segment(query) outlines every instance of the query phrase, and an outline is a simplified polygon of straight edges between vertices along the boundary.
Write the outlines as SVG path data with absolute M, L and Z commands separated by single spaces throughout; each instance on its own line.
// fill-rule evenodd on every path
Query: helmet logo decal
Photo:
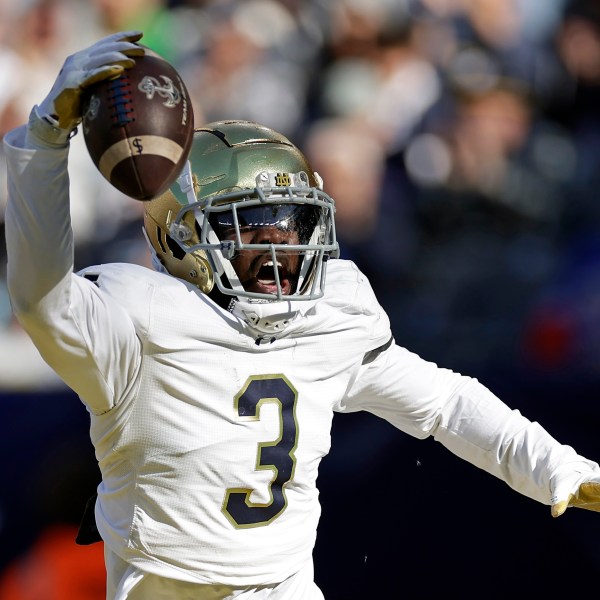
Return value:
M 277 173 L 275 177 L 275 183 L 276 187 L 288 187 L 292 185 L 292 179 L 289 173 Z
M 258 188 L 264 188 L 283 187 L 287 188 L 291 187 L 306 188 L 310 188 L 310 184 L 308 176 L 306 172 L 302 171 L 296 173 L 288 172 L 277 172 L 263 171 L 258 174 L 255 180 Z
M 143 92 L 144 92 L 148 100 L 152 100 L 157 93 L 164 100 L 163 105 L 169 108 L 175 107 L 181 101 L 181 94 L 174 85 L 171 79 L 166 76 L 162 75 L 160 76 L 164 83 L 162 86 L 158 79 L 146 75 L 139 84 L 138 89 Z

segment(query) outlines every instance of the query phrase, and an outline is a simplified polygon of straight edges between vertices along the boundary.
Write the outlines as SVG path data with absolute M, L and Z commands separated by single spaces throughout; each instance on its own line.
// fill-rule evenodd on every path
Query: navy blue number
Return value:
M 226 492 L 222 510 L 236 528 L 247 528 L 267 525 L 283 513 L 287 505 L 285 486 L 293 477 L 296 461 L 294 454 L 297 445 L 298 429 L 295 411 L 298 393 L 283 374 L 251 376 L 234 400 L 234 406 L 238 419 L 248 421 L 260 421 L 260 408 L 265 403 L 274 403 L 278 406 L 280 423 L 279 436 L 275 441 L 258 442 L 256 470 L 270 470 L 274 473 L 269 485 L 269 501 L 265 503 L 255 503 L 250 500 L 253 488 L 229 488 Z

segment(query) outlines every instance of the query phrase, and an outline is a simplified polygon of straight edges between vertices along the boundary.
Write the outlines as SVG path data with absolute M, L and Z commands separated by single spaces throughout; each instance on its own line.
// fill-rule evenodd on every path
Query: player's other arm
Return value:
M 394 344 L 374 360 L 363 366 L 342 410 L 367 410 L 389 421 L 402 430 L 418 438 L 433 437 L 456 455 L 501 479 L 514 489 L 527 496 L 552 507 L 552 516 L 560 516 L 570 505 L 600 512 L 600 468 L 597 463 L 578 454 L 572 447 L 559 443 L 540 424 L 530 421 L 518 411 L 510 408 L 477 380 L 441 368 Z

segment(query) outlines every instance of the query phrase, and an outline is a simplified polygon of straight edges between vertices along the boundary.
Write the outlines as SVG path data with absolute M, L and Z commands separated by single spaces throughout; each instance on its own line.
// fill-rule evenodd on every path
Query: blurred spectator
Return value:
M 413 257 L 415 239 L 414 226 L 411 213 L 410 192 L 390 167 L 385 146 L 365 120 L 347 117 L 317 120 L 307 131 L 303 147 L 312 166 L 323 177 L 325 188 L 336 202 L 336 231 L 341 247 L 342 257 L 353 259 L 370 278 L 373 285 L 379 288 L 382 301 L 390 291 L 395 291 L 410 267 Z
M 345 0 L 332 5 L 332 33 L 327 50 L 321 79 L 322 87 L 317 97 L 323 116 L 361 117 L 371 129 L 371 135 L 378 136 L 389 155 L 402 149 L 424 115 L 438 99 L 441 91 L 440 81 L 435 68 L 422 54 L 408 8 L 403 2 L 396 4 L 378 0 L 371 3 L 362 3 L 351 0 Z
M 385 165 L 385 150 L 380 141 L 364 123 L 357 120 L 339 118 L 320 121 L 313 124 L 305 140 L 304 149 L 312 165 L 324 179 L 328 192 L 336 201 L 336 228 L 338 236 L 345 242 L 342 246 L 358 244 L 372 238 L 380 210 L 379 203 Z
M 2 73 L 11 83 L 2 87 L 4 102 L 0 102 L 0 131 L 2 135 L 7 131 L 23 122 L 23 117 L 27 118 L 31 106 L 39 100 L 37 94 L 41 90 L 49 89 L 55 80 L 52 71 L 56 61 L 61 60 L 68 40 L 62 34 L 73 26 L 69 21 L 69 12 L 67 2 L 62 0 L 29 0 L 25 2 L 8 2 L 4 0 L 1 6 L 2 13 L 1 46 L 7 70 Z
M 306 30 L 301 18 L 303 13 L 291 12 L 286 4 L 272 0 L 248 0 L 242 3 L 232 2 L 216 3 L 215 7 L 203 12 L 203 35 L 196 49 L 181 60 L 180 69 L 187 83 L 198 114 L 202 114 L 205 122 L 235 117 L 260 122 L 287 135 L 295 134 L 304 116 L 309 73 L 315 52 L 306 52 Z M 302 50 L 296 55 L 290 53 L 289 45 Z M 318 44 L 320 35 L 313 35 L 312 40 Z
M 427 116 L 419 133 L 413 136 L 404 154 L 407 171 L 418 191 L 416 213 L 420 244 L 417 249 L 413 272 L 413 300 L 408 299 L 395 314 L 406 323 L 405 331 L 418 350 L 426 353 L 434 343 L 435 360 L 480 374 L 496 367 L 514 366 L 521 323 L 537 290 L 553 276 L 558 258 L 558 241 L 566 186 L 574 170 L 574 149 L 569 140 L 537 112 L 533 96 L 527 82 L 506 76 L 494 56 L 483 48 L 458 48 L 446 71 L 445 96 Z
M 556 223 L 561 211 L 561 198 L 556 192 L 556 185 L 571 176 L 573 165 L 573 150 L 566 140 L 562 143 L 547 133 L 544 123 L 536 121 L 528 90 L 521 82 L 504 78 L 484 66 L 484 71 L 467 71 L 464 66 L 452 74 L 454 80 L 451 99 L 432 119 L 435 124 L 430 131 L 425 130 L 425 137 L 414 136 L 407 154 L 408 172 L 425 188 L 433 188 L 438 184 L 442 185 L 438 199 L 446 212 L 454 209 L 457 219 L 468 218 L 464 203 L 476 195 L 476 201 L 492 204 L 497 215 L 511 212 L 517 220 L 522 219 Z M 478 59 L 471 50 L 471 56 L 464 61 Z M 544 147 L 545 155 L 537 151 L 537 147 Z M 460 201 L 456 205 L 450 200 L 454 197 Z M 449 223 L 438 222 L 438 226 L 443 227 Z
M 167 0 L 92 0 L 91 4 L 96 10 L 98 19 L 106 34 L 130 30 L 139 30 L 144 32 L 142 43 L 155 51 L 169 61 L 175 64 L 178 60 L 181 51 L 179 30 L 169 7 Z

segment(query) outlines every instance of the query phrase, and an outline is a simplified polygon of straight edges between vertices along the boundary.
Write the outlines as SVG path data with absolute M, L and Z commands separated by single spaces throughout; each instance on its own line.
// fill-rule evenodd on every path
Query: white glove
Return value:
M 81 97 L 86 88 L 102 80 L 118 77 L 126 68 L 130 68 L 136 63 L 132 57 L 143 56 L 145 52 L 144 48 L 134 43 L 142 37 L 143 33 L 138 31 L 129 31 L 113 34 L 102 39 L 86 49 L 76 52 L 67 58 L 51 90 L 44 100 L 33 109 L 30 124 L 37 119 L 48 122 L 51 127 L 38 127 L 36 133 L 46 141 L 54 143 L 66 143 L 72 132 L 81 121 Z
M 600 475 L 583 475 L 580 473 L 573 473 L 572 475 L 564 478 L 556 485 L 552 499 L 551 513 L 553 517 L 558 517 L 564 513 L 569 506 L 582 508 L 593 511 L 600 512 Z

